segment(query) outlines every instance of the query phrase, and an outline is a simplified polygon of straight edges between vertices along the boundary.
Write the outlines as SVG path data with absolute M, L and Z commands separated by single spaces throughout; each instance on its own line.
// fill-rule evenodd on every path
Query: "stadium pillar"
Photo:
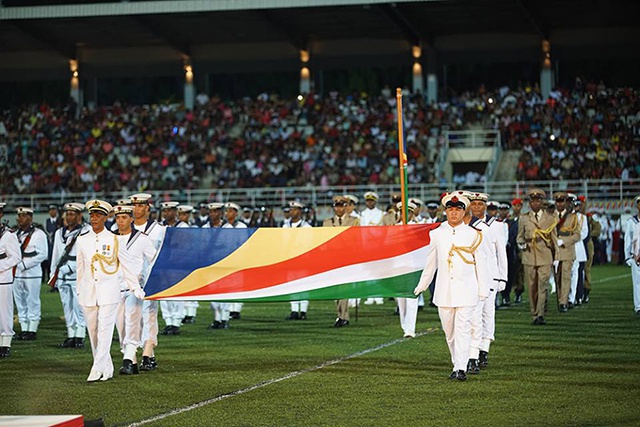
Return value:
M 76 111 L 80 110 L 82 106 L 82 102 L 81 95 L 79 74 L 78 67 L 78 61 L 74 59 L 69 59 L 69 65 L 71 73 L 70 86 L 70 98 L 73 99 L 78 107 Z
M 300 58 L 301 62 L 299 92 L 301 94 L 308 94 L 311 90 L 311 83 L 310 70 L 308 66 L 309 61 L 310 57 L 308 50 L 300 50 Z
M 412 88 L 414 93 L 420 93 L 424 94 L 424 81 L 422 65 L 420 60 L 422 56 L 422 47 L 415 45 L 412 48 L 412 55 L 414 59 L 414 62 L 412 70 L 413 80 Z
M 540 78 L 540 86 L 541 94 L 543 99 L 547 99 L 552 89 L 555 84 L 550 53 L 550 42 L 547 40 L 542 40 L 542 49 L 543 57 Z
M 185 77 L 184 90 L 184 105 L 186 109 L 191 110 L 194 108 L 195 100 L 195 88 L 193 82 L 193 70 L 191 65 L 188 61 L 184 66 Z
M 438 89 L 437 68 L 436 53 L 434 47 L 428 47 L 426 50 L 426 58 L 427 64 L 426 68 L 427 76 L 426 78 L 427 82 L 427 91 L 426 89 L 427 102 L 430 104 L 437 102 L 438 96 Z

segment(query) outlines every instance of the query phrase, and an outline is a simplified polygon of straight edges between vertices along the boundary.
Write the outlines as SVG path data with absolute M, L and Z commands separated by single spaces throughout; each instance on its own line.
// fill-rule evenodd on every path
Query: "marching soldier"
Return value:
M 245 223 L 237 219 L 241 209 L 239 205 L 230 201 L 225 204 L 225 214 L 226 222 L 222 226 L 222 228 L 231 228 L 246 229 L 247 227 Z M 231 318 L 236 320 L 241 318 L 241 312 L 243 305 L 242 303 L 229 303 L 229 314 Z
M 139 193 L 131 196 L 130 199 L 133 206 L 133 215 L 134 219 L 133 226 L 136 230 L 143 232 L 149 236 L 156 251 L 159 251 L 167 229 L 155 220 L 150 219 L 151 211 L 151 195 L 146 193 Z M 144 300 L 143 305 L 143 313 L 142 317 L 143 327 L 142 339 L 143 343 L 143 359 L 139 369 L 145 371 L 150 371 L 156 369 L 157 363 L 154 350 L 158 343 L 157 339 L 158 331 L 158 302 L 154 300 Z M 143 269 L 147 269 L 150 266 L 145 262 Z
M 180 326 L 182 323 L 189 324 L 195 323 L 195 319 L 197 314 L 198 301 L 175 301 L 174 303 L 182 304 L 184 316 L 178 323 L 174 318 L 173 326 L 174 324 L 174 336 L 175 334 L 175 328 L 177 325 L 177 330 L 179 334 Z M 182 228 L 190 228 L 189 219 L 191 215 L 196 210 L 190 205 L 180 205 L 177 207 L 178 211 L 178 216 L 179 222 L 175 227 Z
M 62 304 L 67 331 L 67 338 L 57 347 L 64 348 L 83 348 L 86 331 L 86 326 L 83 313 L 77 298 L 76 252 L 77 240 L 81 233 L 87 229 L 82 222 L 82 212 L 85 206 L 80 203 L 68 203 L 64 205 L 66 226 L 58 229 L 55 233 L 53 241 L 52 260 L 49 285 L 58 287 Z
M 13 314 L 14 310 L 13 306 L 12 287 L 14 280 L 13 269 L 22 259 L 20 248 L 20 244 L 15 234 L 6 226 L 0 223 L 0 359 L 5 358 L 10 356 L 11 342 L 14 334 L 13 325 Z M 5 203 L 0 203 L 0 220 L 3 218 Z
M 49 217 L 46 219 L 44 229 L 47 235 L 48 243 L 48 257 L 43 266 L 45 269 L 45 275 L 48 275 L 52 262 L 52 255 L 54 235 L 57 230 L 64 225 L 62 218 L 58 213 L 58 206 L 55 204 L 49 204 Z
M 123 363 L 119 371 L 121 375 L 139 374 L 136 354 L 137 348 L 142 346 L 142 318 L 143 300 L 137 295 L 129 290 L 126 283 L 121 283 L 121 299 L 117 310 L 116 323 L 119 335 L 120 346 L 123 354 Z M 139 231 L 132 227 L 133 219 L 133 206 L 118 205 L 113 208 L 118 227 L 117 236 L 119 248 L 125 252 L 129 259 L 129 265 L 130 271 L 136 278 L 141 288 L 144 288 L 149 271 L 157 252 L 150 238 L 144 233 Z
M 426 203 L 427 212 L 427 216 L 425 218 L 425 223 L 430 224 L 442 222 L 445 220 L 444 217 L 438 210 L 440 203 L 437 201 L 430 201 Z
M 16 339 L 23 340 L 35 340 L 41 316 L 40 288 L 43 274 L 41 264 L 48 258 L 48 240 L 45 232 L 33 224 L 33 209 L 25 207 L 18 207 L 17 212 L 18 227 L 17 236 L 21 246 L 22 260 L 16 267 L 13 287 L 15 303 L 21 328 L 21 332 Z
M 554 193 L 554 197 L 557 213 L 557 223 L 556 227 L 557 239 L 557 249 L 554 259 L 554 267 L 559 313 L 567 312 L 569 307 L 569 297 L 573 265 L 576 258 L 576 251 L 575 246 L 580 240 L 580 231 L 577 216 L 571 211 L 572 207 L 569 206 L 570 201 L 566 192 L 561 191 Z
M 585 267 L 587 260 L 587 250 L 585 242 L 589 237 L 589 226 L 587 216 L 581 211 L 582 205 L 582 201 L 574 194 L 568 193 L 568 203 L 573 204 L 573 212 L 576 216 L 578 221 L 577 226 L 577 231 L 579 234 L 579 241 L 576 242 L 575 247 L 576 258 L 574 262 L 572 270 L 571 285 L 569 296 L 569 307 L 582 304 L 583 294 L 584 296 Z
M 544 317 L 548 291 L 548 283 L 554 259 L 554 255 L 557 250 L 556 218 L 542 209 L 542 204 L 547 194 L 542 190 L 535 187 L 526 192 L 529 199 L 530 212 L 520 217 L 518 227 L 517 243 L 522 253 L 522 261 L 529 286 L 529 302 L 534 325 L 542 325 L 546 324 Z
M 209 214 L 208 221 L 201 228 L 220 228 L 224 224 L 222 212 L 224 205 L 223 203 L 214 202 L 207 205 Z
M 91 228 L 82 233 L 77 241 L 77 283 L 78 299 L 84 313 L 93 355 L 93 364 L 87 382 L 104 381 L 112 378 L 114 369 L 110 352 L 118 305 L 121 299 L 120 281 L 124 280 L 128 289 L 139 299 L 144 299 L 144 293 L 132 271 L 130 260 L 119 245 L 119 241 L 115 235 L 105 228 L 107 216 L 112 207 L 109 203 L 99 200 L 91 200 L 84 204 L 89 213 Z
M 589 236 L 586 240 L 587 257 L 587 261 L 585 265 L 584 293 L 582 302 L 585 304 L 589 302 L 589 296 L 591 289 L 591 270 L 595 254 L 595 243 L 594 241 L 598 239 L 601 233 L 601 226 L 599 222 L 594 219 L 592 213 L 587 213 L 586 208 L 586 198 L 583 196 L 578 196 L 582 203 L 582 212 L 585 213 L 587 218 L 589 231 Z
M 394 192 L 391 196 L 391 205 L 383 217 L 383 225 L 394 225 L 398 222 L 401 217 L 401 213 L 397 207 L 397 203 L 401 202 L 401 195 Z
M 312 228 L 302 217 L 302 211 L 304 207 L 302 203 L 295 201 L 289 202 L 290 212 L 290 221 L 282 225 L 282 228 Z M 303 300 L 301 301 L 293 301 L 290 303 L 291 307 L 291 313 L 285 320 L 307 320 L 307 313 L 309 302 L 308 300 Z
M 634 203 L 637 209 L 637 214 L 630 217 L 627 220 L 624 232 L 624 246 L 625 262 L 631 269 L 634 303 L 634 310 L 636 314 L 640 315 L 640 264 L 638 261 L 638 256 L 640 252 L 634 250 L 634 241 L 637 241 L 640 237 L 637 232 L 638 230 L 638 224 L 640 224 L 640 196 L 636 196 L 634 199 Z M 635 245 L 639 247 L 640 245 Z
M 198 204 L 199 212 L 196 213 L 194 209 L 194 220 L 195 226 L 202 228 L 209 220 L 208 211 L 208 203 L 205 201 L 203 201 Z
M 418 295 L 426 290 L 434 277 L 436 270 L 439 272 L 435 289 L 434 302 L 438 307 L 439 315 L 454 367 L 448 379 L 465 381 L 471 341 L 471 319 L 475 308 L 488 294 L 486 287 L 488 281 L 486 269 L 486 252 L 482 247 L 483 237 L 482 233 L 465 224 L 463 219 L 470 202 L 460 191 L 443 197 L 442 203 L 446 210 L 447 220 L 431 232 L 431 243 L 428 247 L 426 264 L 414 293 Z
M 359 201 L 358 197 L 354 195 L 350 194 L 343 195 L 349 200 L 347 207 L 347 215 L 348 215 L 355 218 L 359 218 L 360 216 L 356 209 Z
M 396 300 L 401 327 L 403 330 L 404 338 L 414 338 L 416 326 L 419 300 L 419 298 L 413 298 L 397 297 Z M 418 224 L 415 218 L 414 214 L 417 207 L 413 202 L 409 201 L 407 204 L 407 209 L 408 213 L 407 224 Z M 401 212 L 402 208 L 402 202 L 399 202 L 397 207 Z M 400 221 L 395 225 L 403 225 L 402 221 Z
M 208 329 L 228 329 L 229 325 L 230 314 L 229 312 L 230 304 L 226 302 L 219 302 L 213 301 L 209 304 L 214 314 L 214 321 L 209 325 Z M 224 223 L 222 219 L 222 209 L 225 207 L 223 203 L 214 202 L 208 204 L 209 216 L 209 222 L 202 227 L 205 228 L 221 228 Z
M 359 226 L 361 221 L 357 218 L 351 217 L 346 213 L 346 207 L 350 200 L 343 196 L 334 196 L 333 201 L 333 205 L 334 215 L 331 217 L 324 220 L 323 227 L 336 227 Z M 337 310 L 337 318 L 334 327 L 343 327 L 349 325 L 349 311 L 348 300 L 344 299 L 336 300 Z
M 369 191 L 364 194 L 366 208 L 360 213 L 360 222 L 362 226 L 378 226 L 382 224 L 384 212 L 377 207 L 377 202 L 379 198 L 378 194 L 372 191 Z M 368 298 L 364 303 L 365 305 L 378 304 L 383 304 L 385 298 Z
M 161 313 L 166 325 L 161 335 L 179 335 L 182 320 L 185 316 L 184 301 L 172 301 L 160 300 Z M 161 209 L 164 220 L 163 224 L 167 227 L 180 227 L 183 222 L 179 217 L 179 203 L 172 201 L 161 202 Z M 182 219 L 186 216 L 188 221 L 190 211 L 182 214 Z M 183 226 L 188 227 L 188 223 Z

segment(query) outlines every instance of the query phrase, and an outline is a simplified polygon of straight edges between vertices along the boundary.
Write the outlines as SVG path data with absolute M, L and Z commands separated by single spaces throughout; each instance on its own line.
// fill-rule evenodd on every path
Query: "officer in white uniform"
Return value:
M 222 228 L 232 228 L 245 229 L 247 228 L 246 224 L 238 219 L 239 212 L 241 211 L 241 207 L 237 204 L 232 202 L 228 202 L 224 204 L 225 210 L 225 214 L 226 222 L 222 226 Z M 243 305 L 242 303 L 229 303 L 229 314 L 232 319 L 241 319 L 241 312 Z
M 624 243 L 625 263 L 631 268 L 634 302 L 634 309 L 636 314 L 640 315 L 640 265 L 637 261 L 639 252 L 634 249 L 634 241 L 640 240 L 640 235 L 637 234 L 637 230 L 640 230 L 638 226 L 640 223 L 640 196 L 636 196 L 634 199 L 634 204 L 636 205 L 638 213 L 627 219 L 624 235 Z
M 121 274 L 120 281 L 121 298 L 117 311 L 116 322 L 121 350 L 124 354 L 122 365 L 118 373 L 125 375 L 138 374 L 139 372 L 136 355 L 138 347 L 142 347 L 142 316 L 143 300 L 138 298 L 134 293 L 130 291 Z M 136 278 L 141 287 L 144 288 L 149 273 L 157 252 L 150 238 L 144 233 L 139 231 L 132 227 L 133 219 L 133 205 L 118 205 L 113 208 L 118 230 L 116 234 L 119 244 L 119 248 L 123 249 L 130 257 L 131 272 Z
M 41 229 L 34 226 L 33 221 L 33 209 L 20 206 L 17 210 L 18 229 L 16 235 L 21 246 L 22 260 L 16 267 L 13 286 L 14 298 L 21 330 L 17 340 L 35 340 L 41 317 L 40 289 L 43 275 L 41 265 L 48 257 L 48 240 L 45 232 Z
M 347 207 L 347 214 L 352 217 L 356 218 L 360 218 L 360 216 L 356 209 L 359 201 L 358 197 L 354 195 L 350 194 L 343 195 L 349 200 Z
M 442 203 L 446 210 L 447 220 L 431 232 L 431 242 L 428 248 L 425 268 L 414 292 L 417 296 L 427 289 L 437 269 L 438 271 L 434 299 L 449 348 L 454 369 L 449 378 L 462 381 L 466 380 L 465 371 L 468 363 L 471 337 L 471 319 L 474 310 L 481 299 L 486 299 L 488 295 L 486 263 L 486 253 L 481 247 L 483 238 L 482 233 L 465 224 L 463 218 L 470 202 L 460 191 L 443 197 Z
M 131 196 L 130 201 L 133 206 L 134 228 L 147 234 L 151 239 L 156 250 L 159 251 L 165 236 L 166 228 L 154 220 L 150 220 L 151 200 L 152 195 L 145 193 L 139 193 Z M 143 359 L 139 369 L 145 371 L 149 371 L 154 370 L 157 366 L 154 350 L 158 343 L 157 339 L 158 331 L 158 302 L 154 300 L 144 300 L 143 305 L 143 332 L 142 336 L 143 346 Z M 150 268 L 145 261 L 144 269 Z
M 226 302 L 216 302 L 214 301 L 209 304 L 214 315 L 214 321 L 209 325 L 208 329 L 228 329 L 230 316 L 229 313 L 230 304 Z M 209 217 L 209 221 L 201 228 L 221 228 L 224 223 L 222 212 L 225 205 L 222 203 L 216 202 L 208 203 Z
M 83 310 L 91 345 L 94 361 L 87 381 L 92 382 L 100 380 L 105 381 L 112 378 L 114 369 L 110 352 L 118 305 L 121 299 L 120 285 L 122 277 L 128 288 L 139 299 L 144 298 L 144 294 L 133 271 L 131 262 L 125 248 L 121 248 L 117 237 L 105 227 L 108 214 L 113 208 L 109 203 L 99 200 L 91 200 L 84 204 L 89 213 L 91 228 L 79 237 L 77 241 L 77 288 L 79 302 Z
M 62 304 L 67 331 L 67 338 L 57 347 L 64 348 L 83 348 L 86 331 L 86 326 L 83 313 L 77 298 L 76 254 L 77 240 L 81 233 L 87 228 L 82 221 L 82 212 L 85 206 L 80 203 L 66 203 L 64 207 L 66 225 L 55 232 L 53 239 L 53 245 L 50 269 L 50 285 L 58 287 Z
M 291 213 L 290 221 L 283 223 L 282 228 L 311 228 L 311 225 L 302 219 L 304 204 L 297 201 L 291 201 L 288 205 L 290 208 L 290 215 Z M 285 320 L 307 320 L 307 313 L 309 302 L 308 300 L 303 300 L 301 301 L 294 301 L 290 302 L 291 309 L 291 313 Z
M 366 207 L 360 214 L 361 226 L 378 226 L 383 225 L 383 220 L 384 212 L 376 206 L 379 199 L 378 194 L 372 191 L 369 191 L 364 194 L 364 198 Z M 385 298 L 367 298 L 364 303 L 365 305 L 378 304 L 383 304 Z
M 182 228 L 199 227 L 196 225 L 190 225 L 189 219 L 192 214 L 197 214 L 194 207 L 190 205 L 178 205 L 178 219 L 180 221 L 176 227 Z M 184 301 L 180 302 L 183 306 L 184 315 L 180 323 L 189 324 L 195 323 L 198 306 L 199 306 L 198 301 Z
M 488 355 L 490 344 L 495 338 L 495 303 L 497 292 L 501 292 L 505 288 L 508 276 L 506 246 L 508 231 L 505 224 L 498 221 L 496 216 L 491 216 L 486 214 L 488 195 L 484 193 L 475 192 L 467 192 L 466 195 L 470 202 L 470 209 L 472 216 L 469 225 L 483 233 L 484 244 L 487 248 L 487 271 L 489 280 L 486 284 L 489 290 L 489 295 L 487 299 L 480 301 L 474 312 L 472 320 L 472 338 L 468 368 L 469 373 L 478 374 L 481 367 L 488 366 Z
M 588 219 L 576 206 L 576 202 L 579 206 L 580 202 L 574 193 L 568 193 L 568 202 L 572 203 L 574 207 L 574 213 L 578 219 L 578 228 L 580 231 L 580 241 L 576 242 L 575 247 L 576 258 L 572 266 L 571 282 L 568 301 L 570 307 L 577 304 L 581 304 L 581 297 L 584 290 L 584 266 L 587 260 L 587 253 L 585 244 L 583 242 L 588 237 L 589 233 Z M 580 296 L 578 296 L 578 286 L 581 285 Z
M 0 223 L 0 359 L 5 358 L 10 356 L 11 341 L 14 334 L 13 327 L 13 317 L 14 307 L 12 293 L 12 287 L 14 280 L 13 269 L 21 260 L 20 244 L 15 234 L 7 227 Z M 4 216 L 4 211 L 5 203 L 0 203 L 0 219 Z
M 414 338 L 416 326 L 419 300 L 418 298 L 410 298 L 398 297 L 396 299 L 401 327 L 404 333 L 404 338 Z M 416 207 L 416 205 L 411 201 L 407 203 L 407 209 L 408 215 L 407 220 L 407 224 L 417 224 L 414 214 Z M 397 204 L 397 209 L 402 212 L 402 202 Z M 399 225 L 403 225 L 402 220 L 396 224 Z

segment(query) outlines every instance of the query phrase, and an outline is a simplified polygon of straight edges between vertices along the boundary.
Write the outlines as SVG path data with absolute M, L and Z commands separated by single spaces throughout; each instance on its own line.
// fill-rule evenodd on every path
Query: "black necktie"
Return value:
M 341 227 L 342 221 L 342 220 L 339 216 L 339 224 Z

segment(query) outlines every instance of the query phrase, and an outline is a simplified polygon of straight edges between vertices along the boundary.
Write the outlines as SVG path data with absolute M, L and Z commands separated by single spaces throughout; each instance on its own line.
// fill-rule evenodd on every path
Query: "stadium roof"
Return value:
M 410 46 L 419 45 L 437 50 L 439 60 L 449 60 L 471 54 L 480 57 L 534 58 L 540 55 L 541 39 L 550 39 L 554 55 L 571 55 L 589 58 L 611 55 L 638 55 L 640 2 L 628 0 L 459 0 L 394 1 L 320 0 L 182 0 L 131 1 L 117 2 L 74 0 L 3 0 L 0 9 L 0 79 L 6 80 L 17 76 L 68 73 L 67 59 L 77 59 L 83 64 L 103 68 L 125 69 L 133 65 L 180 63 L 186 59 L 231 70 L 243 63 L 253 65 L 279 61 L 299 65 L 298 50 L 310 50 L 312 61 L 326 64 L 346 57 L 374 59 L 387 56 L 401 58 L 411 63 Z

